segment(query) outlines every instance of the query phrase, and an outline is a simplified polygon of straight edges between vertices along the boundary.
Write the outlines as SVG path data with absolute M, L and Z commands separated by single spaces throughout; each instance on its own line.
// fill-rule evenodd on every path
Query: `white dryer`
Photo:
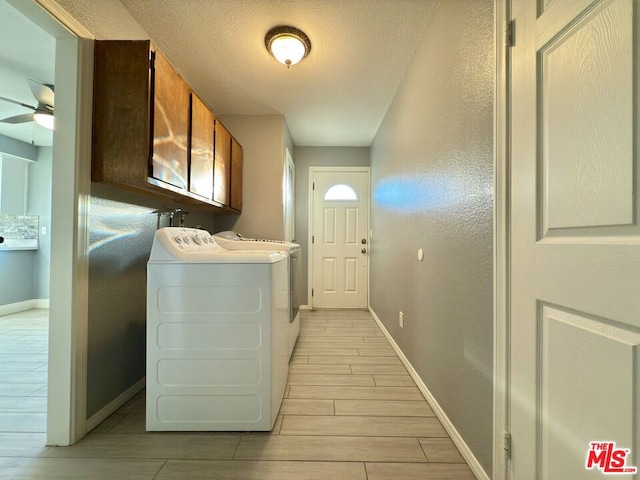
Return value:
M 279 251 L 231 251 L 221 248 L 208 232 L 196 229 L 169 227 L 157 230 L 147 268 L 147 401 L 146 430 L 151 431 L 270 431 L 273 427 L 283 398 L 288 372 L 288 342 L 289 322 L 287 254 Z
M 292 354 L 300 331 L 300 317 L 299 313 L 301 301 L 301 280 L 302 270 L 300 245 L 292 242 L 276 240 L 251 238 L 245 237 L 238 232 L 230 231 L 224 231 L 213 235 L 217 243 L 226 249 L 233 251 L 251 250 L 280 251 L 284 251 L 288 252 L 289 258 L 289 288 L 290 322 L 288 339 L 289 351 L 289 358 Z

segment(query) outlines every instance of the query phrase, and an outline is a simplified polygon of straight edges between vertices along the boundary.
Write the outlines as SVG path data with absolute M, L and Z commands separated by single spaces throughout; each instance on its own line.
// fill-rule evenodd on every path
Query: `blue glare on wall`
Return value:
M 391 177 L 381 180 L 375 187 L 373 197 L 376 204 L 380 207 L 406 214 L 442 209 L 449 207 L 453 200 L 452 195 L 452 186 L 450 180 L 440 177 L 432 178 L 404 175 Z

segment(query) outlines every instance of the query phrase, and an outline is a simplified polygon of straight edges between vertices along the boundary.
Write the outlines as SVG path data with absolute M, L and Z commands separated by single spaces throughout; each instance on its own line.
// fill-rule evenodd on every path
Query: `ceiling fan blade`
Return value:
M 5 97 L 0 96 L 0 100 L 1 100 L 14 104 L 19 105 L 23 107 L 28 108 L 35 110 L 36 107 L 19 102 Z
M 53 85 L 42 84 L 31 79 L 28 79 L 28 83 L 32 93 L 40 105 L 41 104 L 48 106 L 53 111 L 54 103 L 54 89 Z
M 30 122 L 34 120 L 34 113 L 29 113 L 31 114 L 24 114 L 10 117 L 0 120 L 0 122 L 5 123 L 14 124 Z

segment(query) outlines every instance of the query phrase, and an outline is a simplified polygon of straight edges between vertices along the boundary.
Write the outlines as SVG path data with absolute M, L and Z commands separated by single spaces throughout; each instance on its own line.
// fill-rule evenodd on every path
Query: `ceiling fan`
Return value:
M 37 82 L 31 79 L 27 79 L 31 91 L 38 103 L 36 107 L 7 98 L 0 96 L 0 100 L 22 106 L 33 110 L 32 113 L 17 115 L 0 120 L 0 122 L 5 123 L 14 124 L 30 122 L 35 120 L 38 124 L 49 129 L 53 129 L 54 121 L 53 110 L 54 112 L 54 86 Z

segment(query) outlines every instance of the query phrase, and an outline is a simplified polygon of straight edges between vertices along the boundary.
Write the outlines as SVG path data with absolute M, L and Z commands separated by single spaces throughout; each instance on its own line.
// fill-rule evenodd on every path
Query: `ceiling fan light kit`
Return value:
M 296 64 L 309 54 L 311 47 L 311 43 L 307 35 L 299 29 L 289 26 L 279 26 L 271 29 L 265 36 L 265 45 L 270 54 L 281 63 L 289 67 Z
M 34 112 L 34 118 L 35 122 L 44 127 L 48 129 L 53 130 L 54 126 L 54 118 L 53 113 L 49 112 Z

